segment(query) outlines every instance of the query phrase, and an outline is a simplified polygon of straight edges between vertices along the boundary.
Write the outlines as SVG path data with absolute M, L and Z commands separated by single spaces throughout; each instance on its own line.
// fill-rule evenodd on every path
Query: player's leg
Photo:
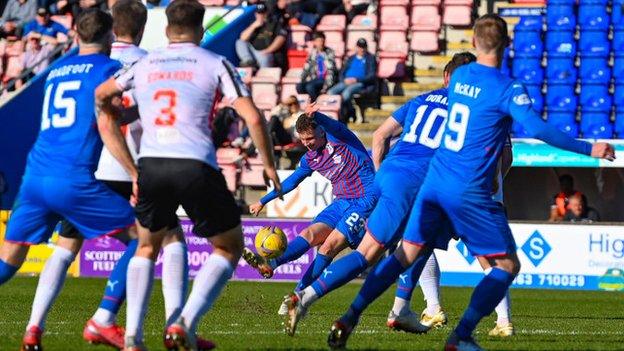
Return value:
M 342 233 L 335 229 L 330 234 L 317 250 L 317 254 L 313 262 L 311 267 L 309 267 L 295 289 L 295 291 L 301 290 L 308 286 L 321 275 L 327 266 L 329 266 L 336 255 L 349 246 L 348 241 Z
M 421 323 L 431 327 L 439 327 L 447 323 L 447 317 L 440 304 L 440 269 L 435 254 L 432 254 L 425 266 L 418 282 L 420 284 L 426 303 L 426 307 L 421 314 Z
M 29 251 L 30 245 L 22 243 L 4 241 L 0 250 L 0 286 L 12 278 L 22 265 Z
M 187 248 L 180 225 L 175 228 L 168 232 L 163 242 L 162 269 L 162 290 L 164 298 L 166 326 L 168 326 L 178 319 L 182 310 L 188 287 L 188 261 Z
M 514 335 L 515 332 L 513 324 L 511 322 L 510 294 L 508 290 L 505 296 L 496 307 L 495 310 L 497 316 L 496 325 L 488 334 L 491 336 L 495 336 L 506 337 Z M 481 257 L 477 257 L 480 264 L 484 270 L 485 275 L 489 274 L 492 268 L 487 258 L 482 256 Z

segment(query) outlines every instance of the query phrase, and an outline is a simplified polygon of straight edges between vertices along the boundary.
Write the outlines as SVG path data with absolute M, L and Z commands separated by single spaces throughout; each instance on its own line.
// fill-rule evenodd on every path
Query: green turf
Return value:
M 494 350 L 622 350 L 624 346 L 624 297 L 623 293 L 531 290 L 513 290 L 512 295 L 514 321 L 518 335 L 504 340 L 487 337 L 487 330 L 493 326 L 493 317 L 484 320 L 478 328 L 477 337 L 484 348 Z M 293 338 L 284 335 L 281 330 L 281 318 L 275 313 L 282 297 L 294 284 L 275 283 L 233 282 L 226 288 L 222 297 L 201 324 L 200 333 L 214 340 L 222 350 L 241 349 L 326 349 L 326 335 L 331 322 L 342 313 L 359 288 L 359 284 L 351 284 L 334 292 L 315 305 L 306 319 L 300 324 L 297 336 Z M 81 338 L 82 326 L 97 307 L 105 281 L 100 279 L 70 278 L 49 316 L 44 341 L 44 350 L 108 350 L 104 347 L 86 345 Z M 385 325 L 385 318 L 392 301 L 392 294 L 388 292 L 368 310 L 356 332 L 350 339 L 349 349 L 417 350 L 440 350 L 451 327 L 432 331 L 426 335 L 413 335 L 388 331 Z M 28 318 L 36 283 L 36 278 L 18 277 L 0 288 L 0 350 L 17 350 Z M 147 346 L 154 350 L 161 350 L 162 325 L 164 316 L 160 282 L 156 282 L 148 316 L 146 328 Z M 454 325 L 468 300 L 471 289 L 446 287 L 443 291 L 443 304 L 448 313 L 450 325 Z M 418 290 L 414 298 L 414 309 L 422 309 L 422 296 Z

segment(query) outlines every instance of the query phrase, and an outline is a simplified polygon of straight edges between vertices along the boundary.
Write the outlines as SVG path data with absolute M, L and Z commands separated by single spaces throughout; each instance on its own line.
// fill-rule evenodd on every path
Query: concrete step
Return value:
M 451 43 L 452 42 L 460 42 L 465 41 L 471 43 L 474 32 L 472 29 L 460 29 L 449 27 L 448 28 L 447 26 L 446 33 L 447 42 Z
M 348 127 L 350 127 L 348 128 L 356 133 L 361 133 L 365 134 L 368 132 L 373 132 L 381 125 L 383 121 L 374 121 L 376 122 L 360 123 L 349 123 Z
M 416 54 L 418 55 L 414 55 L 414 65 L 416 69 L 443 69 L 446 64 L 451 58 L 451 56 L 443 55 L 420 55 Z

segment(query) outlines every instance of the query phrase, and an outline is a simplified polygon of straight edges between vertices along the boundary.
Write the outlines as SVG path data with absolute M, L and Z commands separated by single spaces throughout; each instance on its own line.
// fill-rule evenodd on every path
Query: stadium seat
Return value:
M 50 17 L 51 20 L 59 23 L 65 27 L 66 28 L 71 30 L 72 26 L 73 19 L 71 15 L 54 15 Z
M 282 78 L 281 80 L 282 84 L 286 83 L 295 84 L 299 83 L 301 80 L 301 75 L 304 69 L 300 68 L 290 68 Z
M 280 94 L 280 101 L 284 101 L 290 96 L 294 95 L 296 96 L 298 94 L 296 90 L 296 84 L 292 83 L 283 83 L 281 87 Z
M 345 54 L 345 45 L 344 41 L 342 39 L 338 40 L 326 40 L 325 45 L 333 50 L 336 57 L 337 58 L 342 58 Z M 335 33 L 337 32 L 332 32 Z
M 277 89 L 276 85 L 270 84 L 252 84 L 252 98 L 259 109 L 264 110 L 269 110 L 275 106 L 278 100 Z
M 339 114 L 341 106 L 342 100 L 342 95 L 329 95 L 325 94 L 320 96 L 316 99 L 316 103 L 320 111 L 327 115 L 336 119 L 339 119 Z
M 236 69 L 243 82 L 244 83 L 249 86 L 251 82 L 253 75 L 253 69 L 250 67 L 236 67 Z
M 544 49 L 543 42 L 541 36 L 541 32 L 531 31 L 515 31 L 512 46 L 513 44 L 514 53 L 515 57 L 522 57 L 541 58 Z
M 260 83 L 279 84 L 281 77 L 281 72 L 282 72 L 281 68 L 275 67 L 263 67 L 258 70 L 255 75 L 252 79 L 252 83 Z
M 572 57 L 576 56 L 577 47 L 576 42 L 573 31 L 564 31 L 548 30 L 546 33 L 546 50 L 548 54 L 548 57 Z
M 344 32 L 346 25 L 346 15 L 324 15 L 321 19 L 316 28 L 317 31 L 335 31 Z
M 574 64 L 574 59 L 565 57 L 549 57 L 547 62 L 546 69 L 546 78 L 549 83 L 563 83 L 572 84 L 576 83 L 578 76 L 578 71 Z
M 519 21 L 514 27 L 514 32 L 521 31 L 530 31 L 541 32 L 543 28 L 543 16 L 521 16 Z
M 226 181 L 227 187 L 230 192 L 235 192 L 237 188 L 237 180 L 238 174 L 236 165 L 231 163 L 225 164 L 219 163 L 218 165 Z
M 618 4 L 617 1 L 614 1 L 612 9 L 612 16 L 611 20 L 612 24 L 614 30 L 620 30 L 624 29 L 624 9 L 622 6 L 624 2 L 620 0 Z
M 512 131 L 513 137 L 518 138 L 526 138 L 530 137 L 526 131 L 521 124 L 514 120 L 512 126 Z
M 438 6 L 440 5 L 442 1 L 440 0 L 412 0 L 411 2 L 412 6 L 421 5 L 425 5 Z
M 508 77 L 511 77 L 511 67 L 510 48 L 508 47 L 504 49 L 503 58 L 501 62 L 501 70 L 500 68 L 501 73 Z
M 246 186 L 260 187 L 265 185 L 263 174 L 264 170 L 263 164 L 259 156 L 255 156 L 247 159 L 243 167 L 240 180 L 241 185 Z
M 580 0 L 578 1 L 579 5 L 607 5 L 609 1 L 610 0 Z
M 312 31 L 310 28 L 304 25 L 290 25 L 289 29 L 291 41 L 294 46 L 300 48 L 305 47 Z
M 575 0 L 548 0 L 547 3 L 549 5 L 567 5 L 571 6 L 575 4 L 576 4 L 577 1 Z
M 378 66 L 378 77 L 383 79 L 398 78 L 402 78 L 406 75 L 405 59 L 397 58 L 380 58 Z
M 18 78 L 24 69 L 24 55 L 22 52 L 21 54 L 8 56 L 5 67 L 3 81 L 5 82 L 11 79 Z
M 574 85 L 562 84 L 550 84 L 547 86 L 546 99 L 546 106 L 548 107 L 548 111 L 576 111 L 577 107 L 578 100 L 574 90 Z
M 624 55 L 624 30 L 614 30 L 613 35 L 612 46 L 613 52 L 617 55 Z
M 608 59 L 601 57 L 596 58 L 594 57 L 581 57 L 579 74 L 581 83 L 592 83 L 594 84 L 599 83 L 608 84 L 611 79 L 611 70 L 608 64 Z
M 544 70 L 541 66 L 541 58 L 517 58 L 513 60 L 512 67 L 512 73 L 513 77 L 517 79 L 526 84 L 541 84 L 544 79 Z
M 413 6 L 411 14 L 411 31 L 439 31 L 441 24 L 441 17 L 437 6 Z
M 555 30 L 566 30 L 570 31 L 575 29 L 576 25 L 576 16 L 574 12 L 574 7 L 573 3 L 567 4 L 553 4 L 552 1 L 548 1 L 548 4 L 546 10 L 546 20 L 548 31 Z
M 347 55 L 351 55 L 355 53 L 356 43 L 358 39 L 363 38 L 367 41 L 368 45 L 368 51 L 375 55 L 377 47 L 377 43 L 375 39 L 375 33 L 372 31 L 365 30 L 367 31 L 348 31 L 347 34 L 347 46 L 346 44 Z
M 373 15 L 356 15 L 347 28 L 350 32 L 352 30 L 369 31 L 375 31 L 377 28 L 377 16 Z
M 380 10 L 380 19 L 381 23 L 380 30 L 383 31 L 406 31 L 409 26 L 409 18 L 405 7 L 401 6 L 382 6 Z
M 209 6 L 220 7 L 224 6 L 225 2 L 224 0 L 201 0 L 198 2 L 204 6 Z
M 615 114 L 614 132 L 617 133 L 617 137 L 620 139 L 624 139 L 624 108 L 619 108 L 621 109 L 616 109 Z
M 473 0 L 444 0 L 444 5 L 460 5 L 469 6 L 473 6 Z
M 541 114 L 544 110 L 544 98 L 542 94 L 542 85 L 525 85 L 528 94 L 531 99 L 533 109 L 537 112 Z
M 430 53 L 439 51 L 439 35 L 437 31 L 414 31 L 411 35 L 411 42 L 410 49 L 415 52 L 424 53 Z
M 610 23 L 610 18 L 607 12 L 607 7 L 604 5 L 600 5 L 590 4 L 586 5 L 580 4 L 578 11 L 578 23 L 581 30 L 595 30 L 608 31 Z
M 409 46 L 405 39 L 405 34 L 401 32 L 389 31 L 382 31 L 380 35 L 379 48 L 380 52 L 379 57 L 388 58 L 386 57 L 397 58 L 405 58 L 408 56 Z
M 613 98 L 615 106 L 619 108 L 624 108 L 624 83 L 620 83 L 615 85 Z
M 613 126 L 609 120 L 610 112 L 595 112 L 583 111 L 581 114 L 581 132 L 584 138 L 609 139 L 613 137 Z
M 382 0 L 378 3 L 382 6 L 401 6 L 406 7 L 409 5 L 410 1 L 411 0 Z
M 607 112 L 611 110 L 612 104 L 612 98 L 610 94 L 608 85 L 602 84 L 582 84 L 579 98 L 579 102 L 583 111 L 594 111 Z
M 549 111 L 547 114 L 547 123 L 552 125 L 556 127 L 556 128 L 574 138 L 578 137 L 579 132 L 579 128 L 576 119 L 576 112 L 570 111 Z
M 610 51 L 610 42 L 608 38 L 608 32 L 602 31 L 586 31 L 580 30 L 580 36 L 578 46 L 578 50 L 582 56 L 586 56 L 605 57 L 609 55 Z
M 472 6 L 467 6 L 457 5 L 459 6 L 451 5 L 445 5 L 443 13 L 443 23 L 446 25 L 464 27 L 471 25 L 472 21 Z

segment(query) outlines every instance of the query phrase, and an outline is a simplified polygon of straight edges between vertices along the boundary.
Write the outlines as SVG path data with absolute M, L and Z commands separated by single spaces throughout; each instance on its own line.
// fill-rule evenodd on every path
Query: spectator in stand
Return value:
M 72 16 L 75 20 L 83 12 L 88 9 L 93 8 L 97 8 L 102 10 L 108 12 L 108 4 L 107 0 L 68 0 L 67 4 L 71 9 Z M 61 4 L 60 0 L 57 4 Z M 60 5 L 59 8 L 63 10 Z
M 9 0 L 1 17 L 0 18 L 0 39 L 9 36 L 16 36 L 21 37 L 24 25 L 35 17 L 37 6 L 37 0 Z
M 551 209 L 549 221 L 552 222 L 558 222 L 562 221 L 567 211 L 567 207 L 569 203 L 569 199 L 573 196 L 581 196 L 582 198 L 586 198 L 582 193 L 574 189 L 574 180 L 572 176 L 566 174 L 559 177 L 560 188 L 560 192 L 554 196 L 553 204 L 551 205 Z
M 564 221 L 575 222 L 587 223 L 596 222 L 600 220 L 599 214 L 596 210 L 592 208 L 587 206 L 585 197 L 578 194 L 576 194 L 571 196 L 568 200 L 567 211 L 563 219 Z
M 356 44 L 356 53 L 348 58 L 341 70 L 339 77 L 340 82 L 328 90 L 328 94 L 335 95 L 342 94 L 342 104 L 340 113 L 341 121 L 346 123 L 351 116 L 355 116 L 355 112 L 351 101 L 354 94 L 359 93 L 370 93 L 375 89 L 376 71 L 376 60 L 374 56 L 367 51 L 367 41 L 361 37 Z
M 61 33 L 67 36 L 69 35 L 69 30 L 61 24 L 50 19 L 50 13 L 46 8 L 40 7 L 37 11 L 35 19 L 25 24 L 23 34 L 25 38 L 31 33 L 39 33 L 41 39 L 54 45 L 58 43 L 58 34 Z
M 268 13 L 266 4 L 261 3 L 257 5 L 254 22 L 242 32 L 239 39 L 236 43 L 236 51 L 238 56 L 241 61 L 240 67 L 270 67 L 274 65 L 275 61 L 275 54 L 282 50 L 286 42 L 287 32 L 283 17 L 281 11 L 273 14 Z
M 301 94 L 306 94 L 310 95 L 311 100 L 315 100 L 320 94 L 324 94 L 336 83 L 337 73 L 335 59 L 335 55 L 333 50 L 325 46 L 325 35 L 321 32 L 315 32 L 313 35 L 313 43 L 314 47 L 308 56 L 304 65 L 300 83 L 296 87 L 297 92 Z
M 302 112 L 297 96 L 291 95 L 281 103 L 271 110 L 271 118 L 268 124 L 268 129 L 270 134 L 273 138 L 274 145 L 284 146 L 297 141 L 298 139 L 295 129 L 296 120 Z
M 27 41 L 24 56 L 24 68 L 27 69 L 33 68 L 27 79 L 31 78 L 46 68 L 50 62 L 50 55 L 54 48 L 54 45 L 45 40 L 41 34 L 36 32 L 32 32 L 27 35 Z
M 346 13 L 348 24 L 358 15 L 366 14 L 371 2 L 370 0 L 343 0 L 342 4 L 338 13 Z

